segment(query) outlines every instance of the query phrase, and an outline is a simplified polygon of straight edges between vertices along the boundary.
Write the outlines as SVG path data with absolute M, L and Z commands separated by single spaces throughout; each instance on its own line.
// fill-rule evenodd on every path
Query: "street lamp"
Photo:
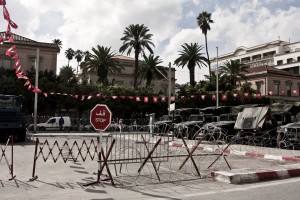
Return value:
M 164 78 L 164 79 L 168 80 L 168 114 L 170 117 L 170 112 L 171 96 L 171 62 L 169 62 L 169 64 L 168 77 L 165 76 L 161 71 L 157 69 L 157 70 Z M 161 89 L 159 93 L 162 91 Z
M 217 63 L 216 70 L 216 106 L 218 109 L 219 103 L 219 96 L 218 92 L 219 94 L 218 81 L 218 45 L 216 48 L 217 52 L 216 63 Z

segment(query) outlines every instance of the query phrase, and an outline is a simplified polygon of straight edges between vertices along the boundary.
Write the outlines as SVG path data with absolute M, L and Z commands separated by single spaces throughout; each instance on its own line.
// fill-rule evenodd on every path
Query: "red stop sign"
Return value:
M 93 127 L 97 130 L 103 131 L 107 128 L 108 128 L 111 123 L 111 120 L 112 114 L 109 108 L 105 105 L 102 104 L 98 104 L 91 110 L 90 115 L 90 122 Z

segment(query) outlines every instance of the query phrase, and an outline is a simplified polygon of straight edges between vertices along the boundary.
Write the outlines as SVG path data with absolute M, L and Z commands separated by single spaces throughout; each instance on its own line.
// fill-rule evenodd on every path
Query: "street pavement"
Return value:
M 215 159 L 217 155 L 205 156 L 193 156 L 199 166 L 201 177 L 196 176 L 191 159 L 182 170 L 177 170 L 183 159 L 174 159 L 167 163 L 162 163 L 160 175 L 161 181 L 158 181 L 157 177 L 150 162 L 147 163 L 145 168 L 149 171 L 151 175 L 141 174 L 136 173 L 141 163 L 135 164 L 130 164 L 123 166 L 123 173 L 129 174 L 131 179 L 129 184 L 124 184 L 124 179 L 120 178 L 119 164 L 115 170 L 114 165 L 110 165 L 116 187 L 113 187 L 110 180 L 106 180 L 90 186 L 85 186 L 85 184 L 90 183 L 96 180 L 99 163 L 95 160 L 88 158 L 84 161 L 80 160 L 74 163 L 70 158 L 65 162 L 58 156 L 60 152 L 56 149 L 52 151 L 53 157 L 56 161 L 50 159 L 45 161 L 40 157 L 36 163 L 35 174 L 38 178 L 33 181 L 29 181 L 33 176 L 35 141 L 36 137 L 32 137 L 27 142 L 14 144 L 13 161 L 13 173 L 16 177 L 12 180 L 9 180 L 12 176 L 9 171 L 5 158 L 2 157 L 0 165 L 0 185 L 1 199 L 105 199 L 181 199 L 201 193 L 210 193 L 217 190 L 230 190 L 240 187 L 245 187 L 244 184 L 236 185 L 242 183 L 249 183 L 282 178 L 287 178 L 299 176 L 299 166 L 297 163 L 300 155 L 299 151 L 293 150 L 280 150 L 272 148 L 251 147 L 243 145 L 232 145 L 227 148 L 224 155 L 208 170 L 207 168 Z M 76 137 L 59 137 L 54 136 L 46 138 L 39 137 L 42 145 L 45 138 L 49 141 L 50 147 L 57 141 L 61 145 L 67 140 L 70 149 Z M 203 152 L 217 152 L 228 146 L 224 145 L 212 145 L 208 143 L 202 144 L 193 155 Z M 168 143 L 173 153 L 188 155 L 181 139 Z M 8 161 L 11 165 L 11 146 L 6 147 L 2 143 L 2 155 L 4 150 Z M 69 148 L 64 147 L 60 155 L 68 155 Z M 195 141 L 187 141 L 189 149 L 195 144 Z M 107 134 L 103 134 L 103 145 L 105 145 Z M 45 151 L 45 157 L 51 155 L 51 151 Z M 74 154 L 78 153 L 78 149 L 74 148 Z M 84 140 L 89 141 L 93 135 L 92 135 Z M 224 159 L 228 161 L 231 171 Z M 257 175 L 258 171 L 262 174 Z M 107 170 L 103 173 L 107 174 Z

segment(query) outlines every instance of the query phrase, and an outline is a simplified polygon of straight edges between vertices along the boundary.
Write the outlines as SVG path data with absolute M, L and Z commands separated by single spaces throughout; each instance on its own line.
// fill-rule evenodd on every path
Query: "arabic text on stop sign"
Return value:
M 104 122 L 107 120 L 104 118 L 95 118 L 95 122 L 99 122 L 97 123 L 101 122 L 99 123 Z

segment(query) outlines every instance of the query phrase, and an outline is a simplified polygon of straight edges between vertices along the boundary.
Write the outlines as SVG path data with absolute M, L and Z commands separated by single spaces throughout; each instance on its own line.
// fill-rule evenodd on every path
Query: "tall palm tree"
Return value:
M 140 71 L 141 79 L 146 79 L 146 87 L 149 87 L 151 83 L 155 78 L 160 79 L 168 78 L 167 77 L 168 75 L 164 66 L 158 65 L 161 64 L 163 61 L 158 57 L 160 56 L 155 56 L 155 58 L 153 54 L 150 54 L 148 57 L 144 55 L 144 62 L 141 67 Z
M 92 47 L 92 54 L 90 54 L 90 59 L 87 60 L 85 65 L 86 69 L 94 70 L 97 72 L 98 78 L 98 82 L 103 84 L 104 85 L 108 85 L 108 77 L 107 77 L 109 72 L 111 73 L 120 72 L 124 69 L 114 57 L 116 54 L 113 52 L 111 52 L 111 47 L 108 48 L 103 46 L 97 45 L 97 47 L 96 48 Z
M 231 61 L 226 61 L 224 64 L 224 66 L 221 66 L 221 70 L 224 74 L 229 83 L 236 88 L 237 82 L 241 83 L 240 80 L 241 79 L 245 80 L 246 82 L 247 76 L 246 78 L 245 73 L 247 73 L 248 66 L 245 65 L 239 62 L 241 61 L 237 60 L 229 60 Z
M 210 27 L 210 23 L 214 23 L 212 19 L 211 18 L 211 14 L 205 11 L 201 13 L 200 12 L 197 18 L 197 23 L 205 37 L 206 52 L 208 61 L 209 71 L 209 76 L 211 76 L 211 67 L 209 57 L 207 41 L 207 32 L 211 29 Z M 211 80 L 211 79 L 212 78 L 208 79 Z
M 53 39 L 52 41 L 56 46 L 57 44 L 58 49 L 59 47 L 59 53 L 62 47 L 62 41 L 59 39 Z
M 78 69 L 79 65 L 82 60 L 83 56 L 83 52 L 81 50 L 77 50 L 75 53 L 75 59 L 76 59 L 78 64 L 77 67 L 77 75 L 78 73 Z
M 70 60 L 72 60 L 75 55 L 75 51 L 71 48 L 70 48 L 65 51 L 65 55 L 68 60 L 68 65 L 67 65 L 69 68 L 69 64 Z
M 83 53 L 84 57 L 84 61 L 88 61 L 90 59 L 91 55 L 92 54 L 88 51 L 86 51 Z
M 151 48 L 151 44 L 154 48 L 155 46 L 151 41 L 151 37 L 154 36 L 148 32 L 150 31 L 143 23 L 142 25 L 138 24 L 132 24 L 127 27 L 126 27 L 124 31 L 124 37 L 121 38 L 122 42 L 123 40 L 123 44 L 120 48 L 118 52 L 123 53 L 127 50 L 127 55 L 131 55 L 130 54 L 133 48 L 134 50 L 135 60 L 134 81 L 134 88 L 137 88 L 137 83 L 139 68 L 139 63 L 138 57 L 139 59 L 139 55 L 141 52 L 144 56 L 144 51 L 145 47 L 151 54 L 153 54 L 153 50 Z
M 196 85 L 195 78 L 195 68 L 196 64 L 200 69 L 204 64 L 205 67 L 208 61 L 208 59 L 202 55 L 204 54 L 200 52 L 203 48 L 202 45 L 198 45 L 198 43 L 191 43 L 190 45 L 186 43 L 182 45 L 183 50 L 181 51 L 179 51 L 179 57 L 173 63 L 179 67 L 182 66 L 182 68 L 187 65 L 188 70 L 189 68 L 190 81 L 190 85 L 194 87 Z

